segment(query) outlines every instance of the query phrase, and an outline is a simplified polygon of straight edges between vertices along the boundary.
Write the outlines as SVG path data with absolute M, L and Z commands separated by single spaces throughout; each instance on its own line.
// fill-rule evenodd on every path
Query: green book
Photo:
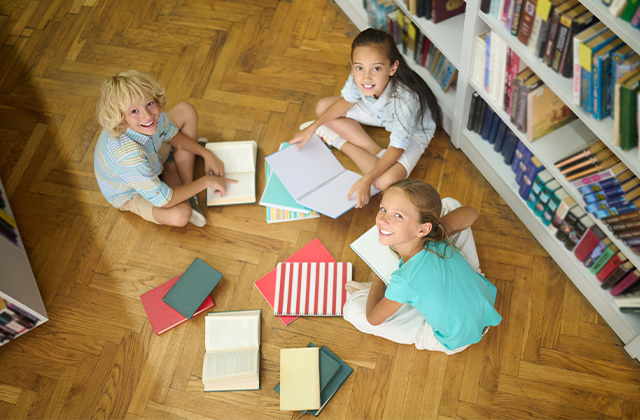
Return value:
M 318 410 L 308 410 L 300 411 L 302 415 L 309 413 L 317 417 L 331 399 L 353 371 L 353 369 L 346 364 L 326 347 L 322 346 L 320 349 L 320 387 L 321 391 L 320 395 L 321 405 Z M 280 394 L 280 385 L 279 382 L 273 389 Z M 316 347 L 313 343 L 309 343 L 307 347 Z
M 620 16 L 621 19 L 627 22 L 630 22 L 637 10 L 640 4 L 640 0 L 628 0 L 628 1 L 622 12 Z
M 186 271 L 164 297 L 163 301 L 174 309 L 186 318 L 190 319 L 221 279 L 223 275 L 200 259 L 196 258 Z
M 640 72 L 620 86 L 620 146 L 622 150 L 629 150 L 635 147 L 638 143 L 637 118 L 637 94 L 640 90 Z
M 304 213 L 307 214 L 311 212 L 310 209 L 299 204 L 295 200 L 287 190 L 275 173 L 272 173 L 266 177 L 268 180 L 259 204 L 263 206 L 275 207 L 280 209 Z M 281 150 L 289 146 L 289 143 L 283 142 L 279 150 Z

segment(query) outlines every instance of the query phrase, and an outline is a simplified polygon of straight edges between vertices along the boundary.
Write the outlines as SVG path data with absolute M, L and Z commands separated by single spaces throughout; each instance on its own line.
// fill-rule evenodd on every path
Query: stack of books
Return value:
M 427 36 L 420 32 L 417 26 L 405 15 L 399 9 L 387 15 L 385 28 L 394 38 L 402 50 L 406 57 L 422 67 L 426 68 L 442 89 L 446 92 L 455 87 L 458 75 L 458 71 L 453 64 L 446 57 L 431 41 Z
M 505 164 L 512 165 L 519 139 L 501 118 L 493 110 L 483 99 L 477 92 L 474 92 L 472 98 L 469 114 L 467 129 L 477 133 L 485 140 L 494 145 L 494 150 L 503 156 Z
M 197 257 L 185 272 L 185 273 L 141 295 L 141 300 L 154 331 L 158 336 L 195 316 L 213 307 L 214 303 L 210 296 L 211 292 L 224 276 L 220 273 Z
M 518 130 L 527 134 L 527 141 L 532 142 L 552 132 L 577 118 L 566 104 L 561 101 L 558 97 L 530 68 L 526 67 L 518 55 L 506 45 L 497 33 L 489 31 L 482 34 L 476 38 L 475 58 L 471 76 L 475 83 L 484 88 L 489 98 L 504 109 L 510 117 L 511 122 L 516 125 Z
M 430 20 L 434 23 L 438 23 L 456 16 L 465 12 L 466 8 L 466 3 L 462 0 L 403 0 L 405 6 L 411 15 L 420 18 L 424 18 Z
M 338 391 L 353 371 L 349 366 L 325 346 L 318 349 L 312 342 L 306 348 L 298 349 L 281 349 L 280 366 L 280 382 L 273 388 L 280 396 L 280 407 L 282 411 L 300 411 L 303 415 L 309 413 L 316 417 L 322 412 L 328 403 Z
M 22 309 L 17 305 L 0 298 L 0 344 L 3 344 L 8 341 L 11 341 L 19 335 L 35 327 L 40 321 L 40 320 Z

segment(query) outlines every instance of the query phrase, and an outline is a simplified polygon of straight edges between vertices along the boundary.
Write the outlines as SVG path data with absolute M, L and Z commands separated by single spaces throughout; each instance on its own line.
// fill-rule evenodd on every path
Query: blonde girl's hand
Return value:
M 297 147 L 296 146 L 296 150 L 300 150 L 310 139 L 315 131 L 310 127 L 306 128 L 303 130 L 297 133 L 292 140 L 290 140 L 289 144 L 294 144 L 299 143 Z
M 224 163 L 220 159 L 216 157 L 214 153 L 208 149 L 206 149 L 206 152 L 203 157 L 204 159 L 204 167 L 206 175 L 213 175 L 219 177 L 224 177 Z
M 239 182 L 236 180 L 228 179 L 221 177 L 210 175 L 208 175 L 209 183 L 208 187 L 213 189 L 216 192 L 220 192 L 223 198 L 226 194 L 227 187 L 226 184 L 229 183 L 236 184 Z
M 368 204 L 370 197 L 370 193 L 371 183 L 364 179 L 366 178 L 362 178 L 355 183 L 354 183 L 350 190 L 347 198 L 350 200 L 355 192 L 356 198 L 356 208 L 361 208 Z

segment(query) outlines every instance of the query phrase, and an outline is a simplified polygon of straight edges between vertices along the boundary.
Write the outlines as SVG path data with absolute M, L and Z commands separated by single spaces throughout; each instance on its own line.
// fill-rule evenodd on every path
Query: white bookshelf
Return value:
M 22 241 L 18 232 L 18 246 L 12 243 L 4 237 L 0 237 L 0 278 L 0 298 L 12 303 L 39 320 L 36 326 L 48 320 L 46 311 Z M 15 221 L 15 218 L 9 204 L 7 195 L 0 179 L 0 190 L 7 204 L 4 209 Z M 29 333 L 30 329 L 14 338 L 14 340 L 24 333 Z M 10 341 L 2 345 L 12 342 Z
M 637 148 L 626 152 L 613 145 L 613 122 L 610 117 L 599 121 L 583 111 L 580 106 L 573 103 L 573 80 L 562 77 L 529 52 L 527 48 L 500 23 L 480 11 L 480 0 L 467 0 L 466 13 L 435 25 L 424 18 L 410 17 L 417 26 L 459 70 L 457 92 L 444 94 L 441 90 L 434 88 L 435 81 L 426 70 L 416 69 L 435 93 L 445 116 L 451 118 L 449 127 L 452 143 L 464 152 L 523 222 L 549 254 L 625 344 L 625 349 L 631 357 L 640 359 L 640 314 L 624 314 L 619 311 L 608 290 L 601 289 L 599 281 L 556 239 L 533 213 L 519 195 L 514 173 L 503 161 L 502 155 L 493 151 L 493 145 L 485 141 L 478 135 L 466 129 L 472 92 L 476 90 L 530 149 L 582 208 L 585 204 L 579 192 L 554 167 L 554 162 L 568 155 L 595 138 L 601 139 L 636 175 L 640 176 L 640 162 Z M 470 78 L 472 69 L 476 36 L 488 29 L 495 31 L 507 44 L 570 108 L 578 116 L 578 120 L 530 144 L 526 142 L 526 135 L 518 131 L 502 108 L 502 104 L 497 104 L 490 100 L 483 88 Z M 586 7 L 638 53 L 640 53 L 640 32 L 629 24 L 610 15 L 606 7 L 598 0 L 580 0 Z M 361 31 L 369 25 L 361 0 L 335 0 Z M 633 254 L 629 248 L 611 234 L 606 226 L 595 220 L 600 227 L 635 265 L 640 269 L 640 257 Z M 394 0 L 403 12 L 408 13 L 403 0 Z

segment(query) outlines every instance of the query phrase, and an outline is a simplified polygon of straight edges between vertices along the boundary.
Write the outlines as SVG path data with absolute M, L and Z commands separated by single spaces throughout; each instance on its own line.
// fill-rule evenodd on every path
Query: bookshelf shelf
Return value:
M 470 80 L 470 84 L 507 125 L 540 161 L 549 172 L 576 201 L 578 205 L 584 209 L 586 204 L 578 189 L 555 168 L 554 163 L 558 161 L 558 157 L 567 156 L 583 148 L 596 137 L 579 119 L 569 124 L 532 143 L 527 142 L 526 134 L 519 131 L 510 121 L 509 115 L 497 104 L 489 99 L 487 92 L 480 88 L 475 80 Z M 614 237 L 605 224 L 598 219 L 592 217 L 592 219 L 600 228 L 636 267 L 640 267 L 640 257 L 629 250 L 628 246 L 624 244 L 622 240 Z M 508 175 L 512 177 L 513 173 Z
M 588 9 L 602 22 L 617 35 L 628 45 L 637 52 L 640 52 L 640 30 L 631 26 L 630 22 L 626 22 L 619 18 L 615 17 L 608 12 L 608 7 L 598 0 L 580 0 L 581 5 L 582 4 Z
M 624 314 L 619 311 L 608 290 L 601 289 L 599 281 L 554 237 L 528 207 L 519 195 L 515 175 L 489 143 L 476 134 L 466 129 L 472 90 L 476 90 L 492 108 L 533 152 L 568 192 L 581 206 L 585 205 L 581 195 L 554 167 L 554 162 L 570 154 L 597 137 L 603 141 L 636 175 L 640 177 L 640 162 L 637 149 L 623 151 L 613 144 L 613 120 L 609 118 L 599 121 L 582 111 L 581 107 L 573 103 L 573 83 L 555 72 L 536 57 L 499 22 L 480 11 L 480 0 L 467 0 L 466 13 L 435 25 L 426 19 L 410 16 L 412 20 L 421 30 L 459 70 L 457 91 L 445 94 L 437 85 L 426 69 L 414 68 L 425 80 L 435 93 L 446 117 L 452 119 L 444 124 L 454 145 L 463 151 L 523 222 L 549 254 L 626 345 L 625 349 L 631 357 L 640 359 L 640 314 Z M 476 37 L 487 29 L 491 29 L 500 35 L 511 49 L 567 104 L 579 119 L 531 144 L 526 142 L 526 135 L 518 131 L 500 104 L 491 101 L 483 87 L 471 80 L 471 75 Z M 639 54 L 640 52 L 640 32 L 627 23 L 610 15 L 606 7 L 597 0 L 579 0 Z M 360 0 L 335 0 L 361 31 L 368 26 L 368 18 Z M 640 269 L 640 258 L 617 238 L 611 238 L 636 267 Z M 394 0 L 403 12 L 408 13 L 403 0 Z M 610 230 L 599 221 L 594 221 L 606 234 Z
M 583 111 L 580 105 L 576 105 L 573 101 L 573 79 L 564 78 L 543 63 L 541 59 L 534 57 L 524 45 L 504 27 L 502 23 L 481 12 L 479 16 L 494 32 L 498 33 L 511 49 L 515 51 L 518 55 L 556 94 L 578 117 L 593 133 L 597 137 L 601 140 L 631 169 L 637 174 L 640 174 L 640 161 L 637 148 L 629 151 L 624 151 L 613 144 L 613 119 L 608 117 L 601 120 L 597 120 L 587 113 Z
M 566 250 L 563 244 L 554 237 L 528 207 L 517 191 L 519 187 L 515 180 L 515 175 L 503 161 L 499 153 L 494 152 L 492 145 L 485 141 L 477 134 L 465 129 L 462 134 L 461 147 L 463 151 L 502 197 L 536 238 L 594 307 L 598 312 L 613 329 L 623 342 L 628 343 L 640 334 L 640 318 L 634 314 L 623 314 L 617 308 L 609 291 L 601 289 L 599 281 L 574 257 L 572 252 Z
M 410 14 L 402 0 L 393 0 L 405 15 L 409 16 L 412 21 L 432 42 L 447 58 L 458 70 L 460 67 L 460 61 L 462 46 L 462 40 L 465 14 L 459 15 L 436 24 L 429 20 L 421 17 L 417 17 Z
M 4 237 L 0 239 L 0 265 L 2 268 L 0 271 L 0 298 L 16 305 L 39 320 L 36 326 L 48 320 L 46 311 L 22 241 L 18 231 L 18 246 L 12 243 Z M 8 198 L 1 180 L 0 181 L 0 191 L 5 198 L 7 204 L 4 209 L 9 215 L 15 219 L 9 203 Z M 25 333 L 21 333 L 14 338 L 16 338 Z

